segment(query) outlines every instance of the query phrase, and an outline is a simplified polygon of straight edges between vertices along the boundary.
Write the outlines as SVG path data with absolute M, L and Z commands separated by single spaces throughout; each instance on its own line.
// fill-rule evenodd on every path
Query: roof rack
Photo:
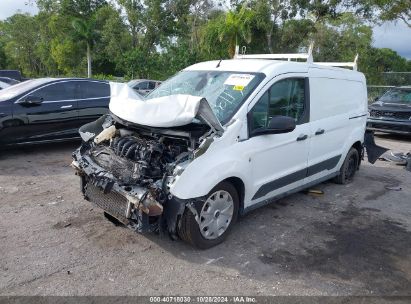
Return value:
M 307 53 L 283 54 L 245 54 L 246 48 L 244 45 L 242 48 L 242 54 L 239 54 L 239 45 L 236 46 L 235 51 L 234 59 L 287 59 L 289 62 L 293 59 L 306 59 L 306 62 L 320 65 L 338 67 L 352 67 L 352 69 L 356 71 L 357 69 L 358 53 L 355 57 L 354 62 L 314 62 L 312 54 L 313 50 L 314 43 L 311 43 L 308 49 Z
M 307 53 L 284 54 L 249 54 L 247 55 L 245 54 L 246 48 L 244 45 L 242 48 L 242 54 L 239 54 L 239 46 L 237 45 L 235 49 L 235 52 L 234 59 L 286 59 L 291 62 L 291 59 L 306 59 L 307 62 L 312 63 L 313 61 L 312 53 L 313 47 L 313 43 L 310 44 L 310 45 Z
M 314 62 L 315 64 L 327 66 L 340 67 L 352 67 L 353 71 L 357 71 L 358 66 L 357 61 L 358 63 L 358 55 L 357 53 L 353 62 Z

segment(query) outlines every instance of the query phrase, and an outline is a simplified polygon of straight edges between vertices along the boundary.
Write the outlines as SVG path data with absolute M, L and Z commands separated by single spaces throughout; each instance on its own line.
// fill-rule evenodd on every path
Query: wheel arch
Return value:
M 245 191 L 245 187 L 244 183 L 242 179 L 238 177 L 233 176 L 228 178 L 227 178 L 220 182 L 228 182 L 232 184 L 236 190 L 239 197 L 239 214 L 243 214 L 242 213 L 244 209 L 244 203 Z
M 1 122 L 1 125 L 3 128 L 10 127 L 18 126 L 26 124 L 25 123 L 25 121 L 23 119 L 19 118 L 12 118 L 5 120 Z
M 361 160 L 362 160 L 363 150 L 363 145 L 360 141 L 356 141 L 351 147 L 356 149 L 358 152 L 359 158 L 357 170 L 360 166 Z

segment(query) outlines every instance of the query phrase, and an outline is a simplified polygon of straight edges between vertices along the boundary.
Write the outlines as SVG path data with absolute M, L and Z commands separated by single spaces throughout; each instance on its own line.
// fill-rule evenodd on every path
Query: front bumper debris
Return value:
M 117 183 L 113 175 L 98 165 L 87 155 L 81 155 L 80 148 L 73 153 L 74 160 L 71 165 L 76 170 L 76 174 L 81 177 L 81 189 L 86 199 L 94 203 L 106 212 L 124 224 L 130 224 L 137 223 L 137 230 L 141 231 L 154 230 L 143 224 L 143 222 L 148 222 L 145 217 L 154 216 L 160 216 L 163 212 L 163 207 L 155 198 L 152 189 L 148 189 L 137 185 L 131 186 L 122 186 Z
M 80 176 L 81 180 L 81 190 L 84 195 L 85 199 L 95 204 L 120 222 L 132 228 L 138 232 L 167 232 L 173 238 L 177 237 L 177 230 L 178 220 L 191 200 L 181 200 L 176 197 L 169 195 L 162 205 L 156 198 L 157 196 L 153 189 L 149 189 L 138 185 L 120 185 L 112 174 L 94 162 L 86 153 L 82 153 L 82 146 L 72 154 L 74 160 L 71 165 L 76 170 L 76 174 Z

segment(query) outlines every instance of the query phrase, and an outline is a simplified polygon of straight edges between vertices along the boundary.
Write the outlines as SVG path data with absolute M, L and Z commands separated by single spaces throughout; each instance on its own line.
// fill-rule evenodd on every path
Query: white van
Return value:
M 81 188 L 86 198 L 100 206 L 109 218 L 114 218 L 139 231 L 166 231 L 174 238 L 178 237 L 200 248 L 207 248 L 222 242 L 240 215 L 274 200 L 332 178 L 342 184 L 351 181 L 360 164 L 367 118 L 367 94 L 365 76 L 355 70 L 355 64 L 312 63 L 310 54 L 280 55 L 237 55 L 236 59 L 204 62 L 190 66 L 166 81 L 143 100 L 136 99 L 127 88 L 112 84 L 111 113 L 79 129 L 84 143 L 73 154 L 73 164 L 81 178 Z M 338 68 L 330 65 L 352 65 L 354 70 Z M 307 62 L 290 61 L 296 58 L 306 58 Z M 285 58 L 289 61 L 276 60 Z

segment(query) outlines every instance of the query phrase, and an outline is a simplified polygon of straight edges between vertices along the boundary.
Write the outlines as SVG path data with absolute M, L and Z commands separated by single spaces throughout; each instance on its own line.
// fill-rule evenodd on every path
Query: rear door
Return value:
M 96 81 L 91 81 L 86 80 L 82 81 L 77 81 L 78 88 L 78 92 L 80 97 L 78 101 L 79 116 L 79 120 L 78 127 L 84 124 L 95 120 L 108 112 L 108 107 L 110 100 L 110 86 L 108 82 Z
M 15 134 L 14 142 L 30 142 L 55 139 L 60 138 L 70 138 L 76 135 L 76 127 L 78 123 L 78 114 L 76 97 L 76 87 L 73 81 L 69 80 L 48 84 L 29 92 L 20 98 L 19 101 L 31 96 L 42 99 L 42 103 L 37 105 L 31 105 L 19 104 L 18 101 L 13 104 L 13 118 L 27 122 L 19 127 L 19 132 Z

